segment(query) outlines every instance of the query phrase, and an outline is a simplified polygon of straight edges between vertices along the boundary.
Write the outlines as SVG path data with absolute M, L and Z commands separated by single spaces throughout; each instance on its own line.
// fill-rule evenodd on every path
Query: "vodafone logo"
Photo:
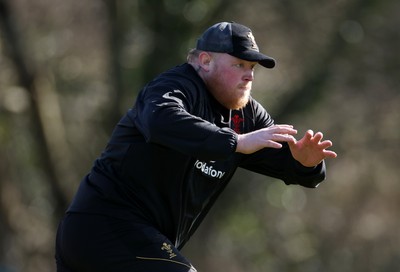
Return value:
M 194 165 L 196 169 L 198 169 L 204 174 L 213 178 L 222 179 L 222 178 L 225 174 L 225 172 L 218 170 L 213 168 L 213 165 L 209 165 L 205 162 L 204 162 L 197 160 Z

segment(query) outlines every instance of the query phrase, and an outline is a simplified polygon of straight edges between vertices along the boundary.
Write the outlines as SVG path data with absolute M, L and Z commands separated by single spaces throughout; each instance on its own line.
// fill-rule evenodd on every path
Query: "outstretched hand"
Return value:
M 239 134 L 238 139 L 236 151 L 245 154 L 250 154 L 255 152 L 261 149 L 266 147 L 273 148 L 282 148 L 282 142 L 291 142 L 295 144 L 296 140 L 293 136 L 298 132 L 290 125 L 274 125 L 269 127 L 258 130 L 245 134 Z
M 298 133 L 291 125 L 273 125 L 273 126 L 265 128 L 245 134 L 238 135 L 238 139 L 236 152 L 247 154 L 253 153 L 263 148 L 276 148 L 278 149 L 282 147 L 282 142 L 287 142 L 293 157 L 301 164 L 307 167 L 312 167 L 318 165 L 323 160 L 327 158 L 336 158 L 337 154 L 333 151 L 326 149 L 332 146 L 332 142 L 328 140 L 322 141 L 323 135 L 320 131 L 314 134 L 313 130 L 308 130 L 303 137 L 303 138 L 298 141 L 293 137 Z
M 288 141 L 289 146 L 293 157 L 299 162 L 303 165 L 307 167 L 312 167 L 317 165 L 323 160 L 327 158 L 336 158 L 337 154 L 333 151 L 326 149 L 332 146 L 332 141 L 328 140 L 321 141 L 324 135 L 320 132 L 315 133 L 311 130 L 308 130 L 303 137 L 303 138 L 298 141 Z

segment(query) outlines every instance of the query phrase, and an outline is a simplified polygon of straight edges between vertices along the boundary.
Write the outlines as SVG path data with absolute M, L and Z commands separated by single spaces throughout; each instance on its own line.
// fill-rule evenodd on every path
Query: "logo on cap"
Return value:
M 251 42 L 251 48 L 258 51 L 259 50 L 254 37 L 251 31 L 249 31 L 247 35 L 247 36 Z

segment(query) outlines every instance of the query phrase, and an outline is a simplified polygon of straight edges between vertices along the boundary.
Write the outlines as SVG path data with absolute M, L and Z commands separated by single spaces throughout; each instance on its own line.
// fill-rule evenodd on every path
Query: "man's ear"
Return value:
M 198 58 L 199 60 L 199 64 L 202 69 L 207 72 L 210 70 L 210 63 L 212 59 L 212 57 L 208 52 L 204 52 L 204 51 L 200 53 Z

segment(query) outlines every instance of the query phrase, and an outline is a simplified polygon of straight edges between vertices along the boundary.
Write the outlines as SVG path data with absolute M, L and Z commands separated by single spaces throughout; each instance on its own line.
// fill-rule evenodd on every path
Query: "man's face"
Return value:
M 258 62 L 252 62 L 240 59 L 224 53 L 212 53 L 212 58 L 210 64 L 210 68 L 205 81 L 208 88 L 217 101 L 227 108 L 230 109 L 239 109 L 245 106 L 249 100 L 252 86 L 252 82 L 254 78 L 254 68 Z

